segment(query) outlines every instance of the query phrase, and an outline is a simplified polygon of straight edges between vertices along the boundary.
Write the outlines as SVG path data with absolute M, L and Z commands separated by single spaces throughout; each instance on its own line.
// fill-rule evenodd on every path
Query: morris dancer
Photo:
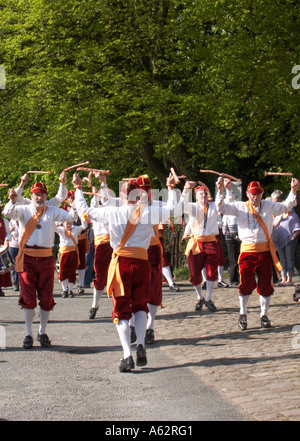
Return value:
M 169 177 L 167 183 L 169 190 L 169 195 L 167 207 L 144 206 L 138 202 L 140 195 L 138 184 L 134 181 L 127 181 L 122 185 L 121 193 L 124 203 L 121 207 L 103 206 L 97 209 L 87 207 L 82 191 L 82 181 L 76 173 L 73 178 L 73 185 L 77 189 L 75 193 L 75 203 L 80 216 L 87 215 L 92 220 L 99 222 L 108 222 L 110 231 L 110 242 L 114 251 L 109 269 L 107 287 L 108 295 L 113 295 L 113 307 L 112 318 L 116 325 L 123 350 L 123 358 L 119 367 L 120 372 L 129 372 L 135 365 L 131 355 L 130 340 L 130 330 L 129 321 L 132 315 L 135 314 L 135 324 L 137 339 L 136 365 L 141 366 L 147 365 L 147 358 L 144 344 L 147 321 L 148 305 L 150 297 L 150 266 L 147 252 L 153 232 L 153 226 L 171 217 L 170 208 L 174 207 L 175 191 L 171 190 L 174 184 L 174 178 Z
M 33 346 L 32 327 L 35 311 L 37 305 L 36 296 L 38 297 L 40 309 L 40 325 L 37 338 L 42 347 L 51 347 L 51 343 L 46 333 L 46 328 L 50 312 L 54 308 L 55 304 L 53 297 L 54 275 L 54 258 L 52 254 L 52 249 L 54 242 L 54 234 L 55 222 L 71 221 L 75 220 L 77 215 L 73 211 L 69 213 L 57 207 L 46 205 L 47 191 L 47 187 L 42 182 L 37 182 L 31 186 L 31 204 L 27 205 L 16 205 L 17 195 L 14 189 L 10 189 L 9 194 L 10 202 L 7 203 L 4 209 L 5 216 L 9 218 L 19 220 L 19 234 L 20 239 L 18 256 L 16 258 L 16 271 L 20 273 L 19 276 L 21 291 L 19 303 L 24 310 L 26 334 L 23 344 L 24 348 L 29 349 Z
M 7 247 L 9 246 L 9 242 L 12 238 L 11 236 L 9 222 L 2 215 L 1 204 L 1 200 L 0 202 L 0 246 L 4 246 Z M 2 274 L 0 274 L 0 296 L 5 296 L 5 294 L 3 290 L 2 291 L 2 287 L 11 287 L 12 285 L 11 273 L 12 272 L 8 271 L 6 273 Z
M 241 253 L 239 257 L 240 279 L 239 289 L 240 307 L 239 327 L 243 330 L 247 330 L 247 306 L 250 296 L 255 288 L 260 296 L 261 311 L 260 315 L 261 319 L 261 326 L 265 328 L 269 328 L 271 323 L 268 317 L 268 310 L 270 303 L 271 296 L 274 291 L 272 280 L 272 263 L 278 271 L 282 269 L 277 257 L 275 247 L 272 240 L 273 216 L 277 216 L 289 211 L 297 204 L 296 199 L 297 191 L 299 187 L 299 183 L 297 179 L 293 178 L 291 184 L 291 190 L 286 200 L 281 203 L 263 200 L 263 187 L 261 183 L 257 181 L 253 181 L 249 183 L 246 194 L 248 199 L 248 202 L 237 202 L 225 203 L 223 194 L 224 186 L 228 193 L 231 193 L 231 182 L 229 179 L 219 178 L 217 183 L 218 187 L 218 192 L 216 201 L 219 211 L 227 215 L 232 215 L 237 217 L 238 227 L 238 235 L 241 242 Z M 256 283 L 255 275 L 259 278 Z
M 79 235 L 78 240 L 79 264 L 77 269 L 79 281 L 78 284 L 78 294 L 83 294 L 84 292 L 84 281 L 86 266 L 86 255 L 89 251 L 89 243 L 85 229 L 82 229 L 82 233 Z M 67 203 L 71 206 L 73 205 L 75 197 L 74 192 L 74 190 L 69 190 L 67 196 Z M 82 222 L 79 219 L 78 223 Z
M 185 254 L 187 255 L 188 263 L 190 270 L 190 281 L 196 291 L 198 300 L 195 306 L 195 310 L 201 311 L 204 304 L 212 312 L 216 312 L 217 308 L 212 300 L 212 295 L 214 284 L 218 279 L 218 270 L 219 252 L 217 238 L 219 231 L 217 220 L 218 216 L 218 212 L 216 208 L 215 202 L 209 202 L 209 193 L 205 185 L 200 185 L 196 187 L 196 183 L 192 181 L 186 181 L 180 201 L 183 206 L 183 211 L 189 215 L 191 222 L 190 227 L 192 232 L 192 236 L 188 243 Z M 202 277 L 201 273 L 204 268 L 206 271 L 206 298 L 204 299 L 201 287 Z M 196 203 L 188 202 L 187 198 L 191 189 L 194 189 L 196 199 Z
M 94 233 L 94 246 L 95 250 L 94 259 L 94 266 L 95 278 L 93 281 L 94 286 L 93 291 L 93 299 L 92 306 L 89 312 L 89 319 L 95 319 L 98 310 L 101 297 L 107 284 L 107 276 L 113 250 L 110 243 L 109 225 L 105 222 L 99 223 L 101 222 L 92 221 Z M 99 196 L 94 196 L 91 201 L 91 208 L 99 208 L 103 203 L 103 199 Z M 100 189 L 106 188 L 106 179 L 105 174 L 95 173 L 96 178 L 98 178 L 101 183 Z M 97 189 L 93 187 L 93 193 L 97 193 Z
M 60 241 L 59 252 L 59 273 L 58 278 L 61 282 L 63 291 L 62 293 L 62 297 L 74 297 L 73 291 L 73 287 L 76 281 L 76 271 L 78 267 L 79 261 L 78 240 L 78 236 L 82 234 L 82 232 L 85 228 L 83 226 L 79 226 L 73 225 L 73 222 L 65 221 L 62 226 L 56 226 L 55 231 L 59 236 Z

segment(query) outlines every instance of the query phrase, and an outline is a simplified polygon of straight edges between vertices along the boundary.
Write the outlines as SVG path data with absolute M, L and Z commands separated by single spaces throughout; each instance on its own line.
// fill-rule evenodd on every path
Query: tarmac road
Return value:
M 202 380 L 189 369 L 187 359 L 182 363 L 177 363 L 165 350 L 161 350 L 161 339 L 147 349 L 148 365 L 128 373 L 120 373 L 118 367 L 122 352 L 115 326 L 111 320 L 111 300 L 103 296 L 96 320 L 88 320 L 88 312 L 91 306 L 92 289 L 87 289 L 85 294 L 77 295 L 73 298 L 61 298 L 60 287 L 56 283 L 55 290 L 56 306 L 50 317 L 47 332 L 54 346 L 50 349 L 41 348 L 36 339 L 39 321 L 37 307 L 34 325 L 34 347 L 30 350 L 23 349 L 24 327 L 23 312 L 17 304 L 18 296 L 11 289 L 5 289 L 5 297 L 0 298 L 0 324 L 5 328 L 6 338 L 6 349 L 0 350 L 1 383 L 0 394 L 0 419 L 11 421 L 238 421 L 247 419 L 239 409 L 222 396 L 213 387 L 205 385 Z M 168 319 L 168 324 L 171 329 L 172 323 Z M 133 344 L 133 354 L 135 357 L 135 348 Z
M 122 352 L 115 326 L 111 321 L 111 299 L 102 296 L 98 314 L 95 320 L 88 320 L 88 314 L 92 300 L 92 289 L 87 289 L 84 294 L 63 300 L 59 284 L 55 283 L 55 300 L 57 304 L 50 317 L 47 332 L 53 344 L 51 349 L 41 348 L 35 338 L 34 348 L 30 350 L 23 350 L 24 326 L 23 313 L 17 304 L 18 296 L 11 290 L 5 288 L 5 297 L 0 298 L 0 331 L 6 330 L 5 349 L 0 349 L 1 384 L 0 393 L 0 419 L 11 421 L 68 421 L 137 422 L 262 421 L 298 421 L 300 417 L 300 380 L 299 375 L 300 341 L 299 307 L 292 300 L 293 287 L 275 288 L 269 315 L 273 328 L 265 329 L 260 328 L 258 295 L 253 294 L 248 309 L 248 331 L 240 331 L 237 325 L 238 313 L 238 297 L 236 288 L 215 289 L 213 298 L 219 310 L 213 314 L 204 309 L 201 314 L 194 312 L 195 294 L 188 282 L 181 282 L 179 293 L 170 293 L 167 288 L 163 288 L 163 308 L 159 310 L 155 324 L 156 343 L 147 348 L 148 365 L 128 373 L 120 373 L 118 367 Z M 38 331 L 38 318 L 36 315 L 34 326 L 35 337 Z

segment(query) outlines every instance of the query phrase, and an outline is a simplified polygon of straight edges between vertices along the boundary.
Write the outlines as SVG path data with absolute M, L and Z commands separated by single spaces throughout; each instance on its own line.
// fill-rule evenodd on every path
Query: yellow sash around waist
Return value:
M 209 235 L 205 236 L 191 236 L 190 240 L 189 240 L 185 251 L 185 255 L 188 256 L 189 256 L 191 250 L 193 255 L 198 254 L 202 253 L 201 252 L 198 241 L 203 242 L 212 242 L 217 241 L 216 236 L 214 235 Z
M 80 261 L 79 252 L 77 245 L 75 246 L 63 246 L 59 248 L 59 263 L 60 265 L 62 255 L 68 253 L 75 251 L 76 251 L 77 255 L 77 264 L 80 265 Z
M 95 236 L 94 240 L 94 244 L 97 245 L 102 245 L 102 244 L 110 242 L 110 236 L 107 234 L 103 235 L 99 235 Z
M 23 270 L 24 255 L 27 255 L 33 257 L 48 257 L 53 256 L 52 252 L 52 248 L 45 248 L 39 249 L 41 248 L 24 248 L 21 253 L 22 254 L 19 255 L 23 257 L 17 261 L 19 262 L 15 261 L 20 265 L 16 265 L 16 272 L 23 272 L 24 268 Z
M 250 204 L 250 200 L 245 203 L 250 212 L 255 218 L 261 227 L 262 228 L 267 240 L 266 245 L 267 243 L 268 249 L 263 251 L 270 251 L 274 266 L 278 277 L 279 277 L 282 267 L 278 259 L 275 246 L 270 235 L 269 235 L 267 227 L 259 214 L 256 210 L 254 206 Z M 261 251 L 255 251 L 258 252 L 263 252 Z M 257 244 L 255 245 L 259 245 L 261 244 Z M 252 251 L 247 251 L 250 252 Z
M 62 254 L 68 253 L 71 252 L 76 251 L 76 246 L 61 246 L 63 247 L 59 247 L 59 253 Z
M 20 242 L 18 255 L 16 256 L 15 263 L 15 272 L 23 272 L 24 254 L 36 256 L 36 254 L 30 254 L 36 252 L 41 252 L 43 255 L 45 250 L 51 250 L 49 255 L 41 256 L 37 255 L 37 257 L 49 257 L 52 253 L 52 249 L 34 249 L 32 248 L 26 249 L 26 243 L 31 236 L 43 214 L 47 211 L 47 205 L 36 211 L 36 212 L 28 221 L 25 226 Z M 27 250 L 25 254 L 25 249 Z
M 269 251 L 269 246 L 268 242 L 265 242 L 261 243 L 253 243 L 255 244 L 249 243 L 241 243 L 240 252 L 262 252 Z

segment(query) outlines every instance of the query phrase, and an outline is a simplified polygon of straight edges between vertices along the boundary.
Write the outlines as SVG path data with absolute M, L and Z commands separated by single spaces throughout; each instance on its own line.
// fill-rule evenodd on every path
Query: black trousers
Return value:
M 228 257 L 230 269 L 229 274 L 230 284 L 234 283 L 239 282 L 239 276 L 238 259 L 240 252 L 240 242 L 236 240 L 232 241 L 230 241 L 226 240 L 226 244 L 228 253 Z

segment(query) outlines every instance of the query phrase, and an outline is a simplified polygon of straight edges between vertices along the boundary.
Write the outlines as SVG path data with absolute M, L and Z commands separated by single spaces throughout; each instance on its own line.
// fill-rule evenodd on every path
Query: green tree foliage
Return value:
M 164 184 L 170 167 L 174 166 L 178 173 L 206 182 L 213 189 L 214 175 L 198 173 L 201 167 L 229 173 L 245 180 L 258 179 L 273 188 L 275 178 L 264 178 L 264 170 L 289 171 L 299 176 L 299 91 L 292 88 L 292 66 L 300 64 L 299 43 L 299 3 L 291 0 L 188 0 L 184 2 L 177 0 L 67 0 L 61 3 L 54 0 L 7 0 L 0 2 L 0 64 L 5 66 L 7 76 L 6 89 L 0 91 L 1 181 L 17 185 L 20 176 L 28 170 L 50 170 L 53 175 L 38 177 L 47 183 L 52 192 L 56 192 L 58 174 L 66 167 L 89 159 L 91 168 L 111 169 L 109 184 L 116 192 L 121 178 L 148 173 L 156 187 Z M 281 180 L 280 185 L 285 190 L 290 182 Z

